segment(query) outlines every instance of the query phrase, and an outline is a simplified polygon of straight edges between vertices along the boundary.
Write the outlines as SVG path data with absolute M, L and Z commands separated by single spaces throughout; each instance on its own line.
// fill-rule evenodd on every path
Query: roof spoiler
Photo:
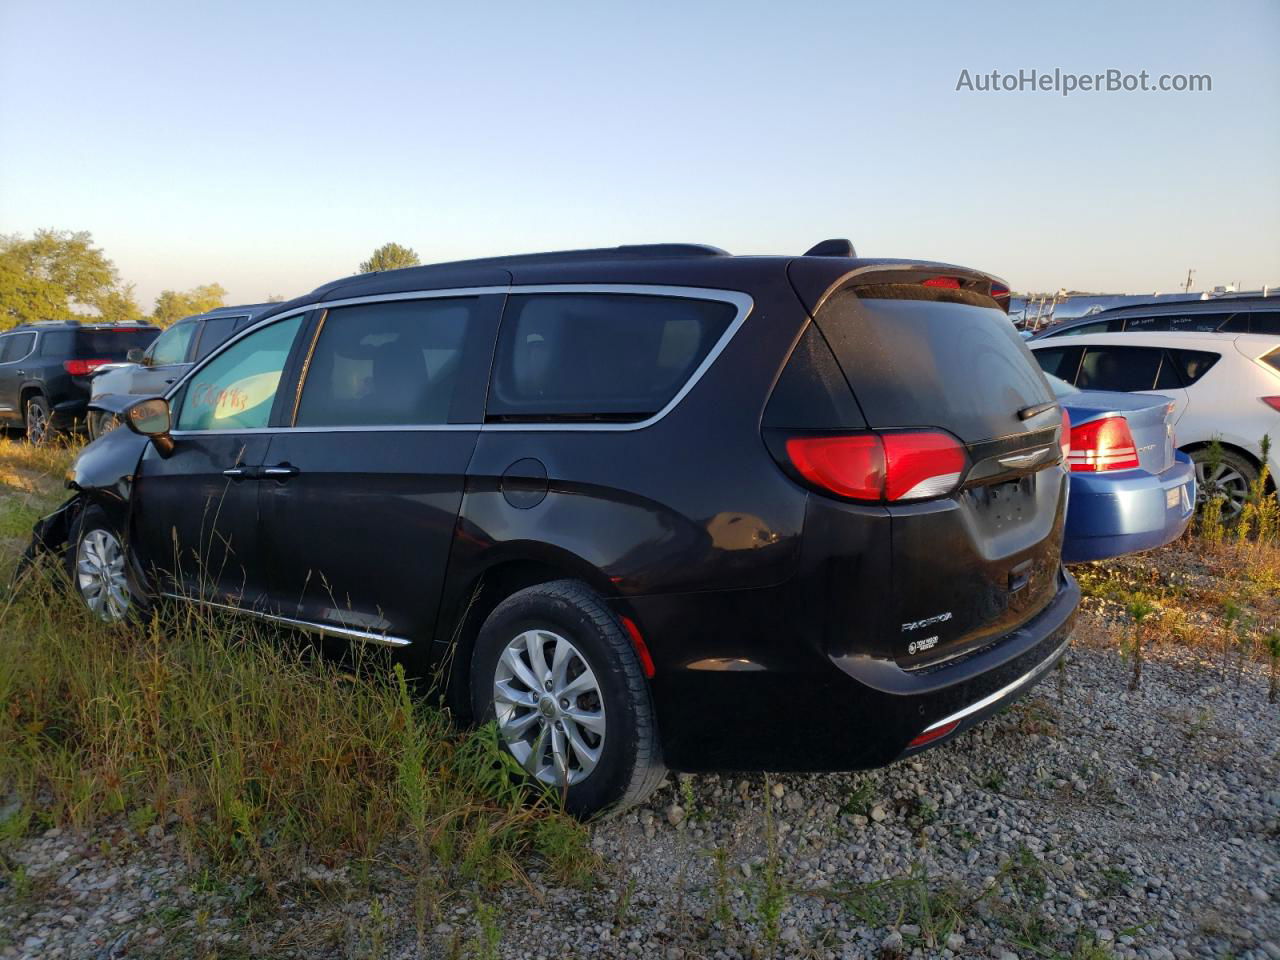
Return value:
M 816 244 L 803 254 L 807 257 L 839 257 L 852 258 L 856 257 L 856 251 L 851 241 L 847 239 L 827 239 Z

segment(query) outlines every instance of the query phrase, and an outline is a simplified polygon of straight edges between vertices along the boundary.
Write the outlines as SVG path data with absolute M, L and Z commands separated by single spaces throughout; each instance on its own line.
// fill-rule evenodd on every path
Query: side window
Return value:
M 1123 330 L 1127 332 L 1145 332 L 1166 331 L 1170 329 L 1170 318 L 1166 316 L 1136 316 L 1125 318 Z
M 727 329 L 737 313 L 734 305 L 720 301 L 645 295 L 584 293 L 519 295 L 510 297 L 503 317 L 486 415 L 489 420 L 532 421 L 546 420 L 635 422 L 657 413 L 672 400 Z
M 1057 333 L 1052 333 L 1048 336 L 1071 336 L 1109 332 L 1109 321 L 1098 321 L 1093 323 L 1084 324 L 1066 329 Z
M 1220 354 L 1207 351 L 1187 350 L 1168 350 L 1165 366 L 1176 370 L 1181 386 L 1189 387 L 1205 375 L 1220 358 Z
M 196 348 L 196 355 L 194 360 L 198 362 L 206 357 L 230 337 L 241 317 L 219 317 L 208 319 L 203 322 Z
M 1250 317 L 1249 332 L 1256 334 L 1280 335 L 1280 311 L 1259 311 L 1255 310 Z
M 20 333 L 6 336 L 0 344 L 0 362 L 13 362 L 24 359 L 31 352 L 35 342 L 35 333 Z
M 1153 389 L 1161 363 L 1163 351 L 1159 348 L 1121 347 L 1087 347 L 1075 385 L 1082 389 L 1107 390 L 1126 392 Z
M 305 380 L 294 424 L 298 426 L 427 425 L 448 423 L 462 364 L 468 326 L 477 307 L 478 297 L 375 303 L 332 309 L 326 315 L 305 373 Z
M 1084 347 L 1061 346 L 1033 350 L 1035 358 L 1045 373 L 1056 377 L 1070 384 L 1074 384 Z
M 167 329 L 153 342 L 148 351 L 151 364 L 157 366 L 182 363 L 186 361 L 188 345 L 198 325 L 195 321 L 177 324 Z
M 1154 390 L 1167 390 L 1180 389 L 1182 384 L 1173 359 L 1167 350 L 1162 359 Z
M 237 343 L 195 372 L 186 386 L 177 418 L 177 430 L 239 430 L 266 427 L 282 373 L 292 345 L 302 321 L 302 315 L 297 315 L 259 330 Z
M 71 330 L 48 331 L 41 336 L 40 355 L 46 357 L 68 357 L 73 355 L 74 335 Z

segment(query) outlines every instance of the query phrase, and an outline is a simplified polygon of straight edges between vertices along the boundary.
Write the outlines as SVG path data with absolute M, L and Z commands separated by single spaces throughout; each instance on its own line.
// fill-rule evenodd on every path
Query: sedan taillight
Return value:
M 1070 434 L 1070 449 L 1068 459 L 1072 472 L 1101 472 L 1132 469 L 1140 466 L 1135 443 L 1127 421 L 1123 417 L 1115 416 L 1093 421 L 1073 428 Z
M 967 456 L 963 447 L 953 436 L 940 431 L 902 431 L 831 436 L 792 436 L 785 443 L 787 456 L 795 470 L 807 481 L 819 489 L 850 499 L 870 501 L 909 501 L 941 496 L 956 489 L 967 466 Z

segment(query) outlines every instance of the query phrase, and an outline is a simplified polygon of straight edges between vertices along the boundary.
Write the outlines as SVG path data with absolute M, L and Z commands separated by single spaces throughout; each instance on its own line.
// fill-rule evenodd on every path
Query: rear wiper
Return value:
M 1058 402 L 1056 400 L 1028 406 L 1020 409 L 1017 413 L 1019 419 L 1025 421 L 1033 418 L 1058 406 Z

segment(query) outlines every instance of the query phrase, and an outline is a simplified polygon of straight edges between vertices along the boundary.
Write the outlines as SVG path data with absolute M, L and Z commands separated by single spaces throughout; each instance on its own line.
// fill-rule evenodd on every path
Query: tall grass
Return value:
M 84 827 L 125 812 L 139 825 L 156 819 L 176 829 L 189 855 L 216 867 L 252 872 L 269 895 L 309 864 L 373 859 L 391 849 L 440 889 L 454 877 L 491 887 L 523 876 L 522 864 L 537 863 L 564 877 L 580 880 L 592 864 L 584 829 L 559 811 L 551 795 L 527 795 L 510 757 L 500 750 L 493 729 L 459 733 L 446 714 L 414 696 L 402 670 L 373 654 L 341 666 L 291 636 L 231 615 L 206 613 L 195 607 L 160 612 L 146 627 L 102 624 L 69 598 L 57 572 L 45 568 L 0 604 L 0 790 L 17 791 L 31 829 L 57 824 Z

